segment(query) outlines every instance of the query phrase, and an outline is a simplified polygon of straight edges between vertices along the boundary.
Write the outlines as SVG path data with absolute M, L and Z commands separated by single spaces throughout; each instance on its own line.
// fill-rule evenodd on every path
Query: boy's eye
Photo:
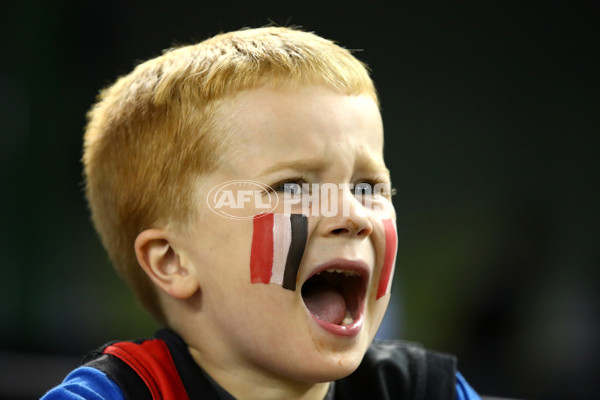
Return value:
M 302 193 L 302 186 L 305 182 L 301 179 L 296 179 L 294 180 L 287 180 L 279 183 L 273 186 L 273 190 L 277 192 L 281 192 L 292 195 L 297 195 Z
M 363 182 L 356 184 L 354 187 L 354 194 L 358 196 L 369 195 L 373 193 L 373 186 L 371 183 L 367 182 Z
M 286 193 L 294 195 L 300 194 L 302 192 L 302 188 L 300 184 L 296 183 L 284 183 L 283 185 L 283 189 L 284 193 Z
M 364 196 L 381 196 L 389 198 L 395 194 L 395 189 L 391 188 L 389 183 L 385 182 L 378 181 L 372 180 L 374 181 L 366 181 L 355 184 L 353 190 L 354 195 L 359 197 Z

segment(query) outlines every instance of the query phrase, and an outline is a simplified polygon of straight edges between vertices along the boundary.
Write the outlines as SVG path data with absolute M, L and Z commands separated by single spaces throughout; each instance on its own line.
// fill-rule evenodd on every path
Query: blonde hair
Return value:
M 101 91 L 97 102 L 88 113 L 88 124 L 85 132 L 83 161 L 87 196 L 94 224 L 116 269 L 132 288 L 141 304 L 161 323 L 165 320 L 154 286 L 137 263 L 134 248 L 135 239 L 141 231 L 154 227 L 183 226 L 195 211 L 195 182 L 200 177 L 218 168 L 220 158 L 227 148 L 227 132 L 216 123 L 215 113 L 221 101 L 241 91 L 265 85 L 289 84 L 294 85 L 321 84 L 345 94 L 368 94 L 377 102 L 376 92 L 365 66 L 347 50 L 314 34 L 284 27 L 264 27 L 220 34 L 197 44 L 168 50 L 160 56 L 138 65 L 131 73 L 118 79 L 113 85 Z

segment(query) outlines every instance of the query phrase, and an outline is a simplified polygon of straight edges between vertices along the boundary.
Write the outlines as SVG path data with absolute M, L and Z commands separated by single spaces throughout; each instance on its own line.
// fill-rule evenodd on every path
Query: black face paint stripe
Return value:
M 306 245 L 308 233 L 308 220 L 306 216 L 302 214 L 290 214 L 291 230 L 292 233 L 290 247 L 286 261 L 282 287 L 289 290 L 296 290 L 297 275 Z

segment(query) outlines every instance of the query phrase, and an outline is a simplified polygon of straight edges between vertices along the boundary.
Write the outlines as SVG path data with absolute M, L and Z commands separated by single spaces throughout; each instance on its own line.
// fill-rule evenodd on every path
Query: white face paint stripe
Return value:
M 291 224 L 289 215 L 281 214 L 274 214 L 273 233 L 273 268 L 270 283 L 282 284 L 283 282 L 285 268 L 291 241 Z

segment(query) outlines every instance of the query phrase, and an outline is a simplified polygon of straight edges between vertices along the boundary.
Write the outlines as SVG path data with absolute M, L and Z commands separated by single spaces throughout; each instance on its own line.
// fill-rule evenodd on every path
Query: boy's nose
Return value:
M 368 211 L 360 201 L 354 196 L 350 190 L 346 189 L 341 189 L 338 196 L 337 214 L 330 216 L 321 216 L 321 228 L 324 235 L 329 235 L 339 236 L 346 235 L 350 237 L 360 237 L 364 238 L 369 236 L 373 230 L 373 226 L 369 218 Z

